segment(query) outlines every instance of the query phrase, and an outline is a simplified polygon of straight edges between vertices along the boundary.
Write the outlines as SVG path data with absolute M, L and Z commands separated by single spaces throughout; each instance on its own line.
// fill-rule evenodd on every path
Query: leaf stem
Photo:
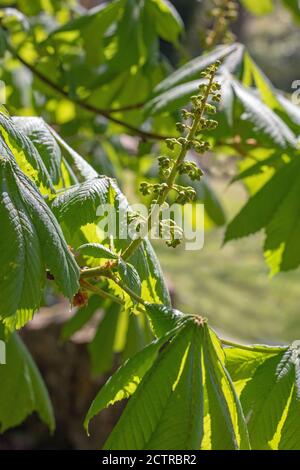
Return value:
M 262 347 L 259 345 L 245 345 L 241 344 L 228 340 L 224 339 L 220 339 L 223 345 L 224 345 L 244 350 L 246 350 L 264 353 L 270 354 L 271 353 L 277 353 L 281 351 L 283 349 L 287 347 L 283 346 L 273 347 L 270 346 Z
M 82 279 L 80 281 L 81 286 L 97 294 L 102 297 L 110 300 L 121 305 L 124 305 L 124 301 L 110 293 L 105 291 L 102 289 L 98 287 L 93 285 L 86 281 Z

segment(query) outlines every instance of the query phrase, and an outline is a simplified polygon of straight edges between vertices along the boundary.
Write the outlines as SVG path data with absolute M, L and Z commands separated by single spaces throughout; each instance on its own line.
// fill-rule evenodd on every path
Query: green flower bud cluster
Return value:
M 194 188 L 190 186 L 187 187 L 173 184 L 173 188 L 178 194 L 178 195 L 175 201 L 177 203 L 183 205 L 193 201 L 196 197 L 196 192 Z
M 233 42 L 234 36 L 229 29 L 230 23 L 235 21 L 238 16 L 238 5 L 236 1 L 220 0 L 214 0 L 214 6 L 209 13 L 210 16 L 214 18 L 214 22 L 212 30 L 207 33 L 206 40 L 206 45 L 211 48 L 217 44 Z
M 162 155 L 158 157 L 159 174 L 164 178 L 164 182 L 154 184 L 146 182 L 142 182 L 140 186 L 140 190 L 143 195 L 153 195 L 153 201 L 160 209 L 166 201 L 168 195 L 171 190 L 177 193 L 175 202 L 183 205 L 194 201 L 196 197 L 196 192 L 194 188 L 190 186 L 183 186 L 176 184 L 176 177 L 179 175 L 188 175 L 192 181 L 199 181 L 203 173 L 196 163 L 185 160 L 188 150 L 192 149 L 201 154 L 210 149 L 210 144 L 202 138 L 202 134 L 207 131 L 215 129 L 219 123 L 216 120 L 208 118 L 207 115 L 216 113 L 216 106 L 210 102 L 218 103 L 221 97 L 220 92 L 220 84 L 215 81 L 215 76 L 220 63 L 218 60 L 216 63 L 212 64 L 201 74 L 204 79 L 207 80 L 207 84 L 203 83 L 199 86 L 199 93 L 191 97 L 191 101 L 192 105 L 191 110 L 183 109 L 182 111 L 183 121 L 176 124 L 177 131 L 183 134 L 179 138 L 172 137 L 165 140 L 166 145 L 171 151 L 170 153 L 174 152 L 174 156 Z M 174 247 L 180 243 L 179 237 L 171 236 L 167 244 Z M 175 233 L 175 227 L 169 227 L 170 231 Z
M 159 170 L 159 174 L 167 179 L 170 174 L 173 167 L 174 162 L 169 157 L 165 156 L 159 156 L 158 158 Z
M 161 221 L 160 226 L 160 235 L 164 237 L 164 233 L 167 229 L 167 233 L 170 238 L 166 241 L 166 246 L 171 247 L 175 248 L 180 244 L 183 237 L 183 233 L 182 228 L 181 228 L 171 219 L 166 219 Z
M 198 140 L 194 139 L 192 142 L 192 145 L 194 149 L 197 153 L 202 154 L 209 150 L 210 149 L 210 145 L 209 142 L 202 140 Z
M 152 194 L 158 196 L 164 193 L 164 192 L 168 187 L 167 183 L 157 183 L 153 184 L 146 182 L 142 182 L 140 185 L 140 191 L 144 196 Z
M 176 238 L 171 238 L 170 240 L 166 241 L 166 245 L 169 247 L 176 248 L 179 244 L 180 246 L 181 240 L 177 238 Z
M 181 163 L 178 168 L 178 173 L 181 175 L 186 174 L 189 176 L 191 180 L 198 180 L 198 182 L 203 174 L 202 170 L 193 162 L 189 161 L 185 162 Z

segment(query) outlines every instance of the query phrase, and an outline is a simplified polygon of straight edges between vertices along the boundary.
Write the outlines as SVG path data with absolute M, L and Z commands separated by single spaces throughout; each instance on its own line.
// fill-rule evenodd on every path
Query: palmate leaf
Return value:
M 249 444 L 246 426 L 241 408 L 230 379 L 224 367 L 224 356 L 219 340 L 200 317 L 185 316 L 181 314 L 181 318 L 174 328 L 128 361 L 107 383 L 99 393 L 91 407 L 86 420 L 86 425 L 93 416 L 105 407 L 133 394 L 120 419 L 105 445 L 105 449 L 122 450 L 160 449 L 171 450 L 182 450 L 208 448 L 217 449 L 219 442 L 223 439 L 224 449 L 248 449 Z M 209 406 L 210 422 L 204 419 Z M 204 446 L 204 435 L 210 435 Z M 161 331 L 170 328 L 162 325 Z M 222 423 L 221 433 L 218 426 Z
M 18 128 L 10 117 L 1 112 L 0 113 L 0 136 L 11 150 L 14 157 L 23 172 L 37 183 L 42 185 L 51 190 L 53 189 L 51 178 L 46 166 L 37 148 L 26 135 L 23 131 Z
M 29 352 L 19 336 L 16 333 L 10 336 L 7 342 L 6 357 L 6 365 L 0 365 L 0 380 L 1 384 L 0 391 L 0 431 L 1 433 L 12 427 L 19 425 L 24 419 L 35 411 L 41 419 L 53 431 L 55 425 L 52 407 L 47 390 L 40 374 Z
M 264 248 L 266 259 L 273 273 L 277 272 L 280 270 L 285 271 L 296 268 L 300 263 L 300 253 L 298 247 L 298 242 L 300 235 L 299 212 L 300 214 L 300 194 L 299 190 L 300 172 L 300 163 L 299 158 L 295 158 L 281 167 L 267 183 L 252 196 L 234 219 L 229 224 L 225 236 L 225 242 L 233 239 L 243 237 L 254 233 L 265 228 L 266 236 Z
M 289 348 L 273 348 L 253 346 L 252 350 L 242 350 L 238 348 L 229 348 L 225 350 L 226 356 L 226 365 L 237 389 L 247 421 L 251 444 L 252 448 L 257 450 L 268 449 L 294 450 L 299 449 L 300 443 L 299 421 L 300 415 L 299 385 L 299 341 L 295 341 Z
M 175 115 L 178 108 L 187 102 L 190 96 L 196 92 L 201 81 L 200 72 L 208 65 L 218 59 L 223 61 L 217 76 L 217 80 L 221 85 L 221 93 L 222 97 L 219 107 L 220 126 L 211 135 L 215 137 L 216 142 L 232 138 L 232 132 L 242 136 L 245 141 L 249 138 L 254 138 L 265 147 L 266 145 L 283 148 L 296 147 L 297 141 L 293 131 L 297 132 L 298 113 L 291 103 L 283 103 L 284 98 L 279 98 L 274 88 L 251 58 L 242 45 L 238 44 L 227 46 L 220 46 L 211 52 L 189 62 L 174 72 L 157 85 L 152 95 L 144 107 L 144 117 L 156 116 L 163 112 Z
M 5 318 L 17 314 L 16 320 L 18 323 L 18 315 L 25 320 L 39 307 L 41 299 L 41 290 L 45 283 L 46 267 L 50 270 L 61 292 L 71 300 L 79 286 L 79 268 L 67 246 L 61 230 L 55 218 L 35 186 L 20 170 L 15 163 L 7 146 L 1 146 L 0 151 L 0 182 L 1 186 L 0 205 L 1 230 L 0 235 L 0 317 Z

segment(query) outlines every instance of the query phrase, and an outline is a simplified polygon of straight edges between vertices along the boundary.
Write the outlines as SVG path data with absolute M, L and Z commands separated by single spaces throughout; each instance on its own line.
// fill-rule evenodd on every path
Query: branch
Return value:
M 33 65 L 29 63 L 9 44 L 7 44 L 8 49 L 13 56 L 27 68 L 41 81 L 50 88 L 78 106 L 88 111 L 101 116 L 112 122 L 121 126 L 129 130 L 133 133 L 145 139 L 162 140 L 166 139 L 168 137 L 156 133 L 148 132 L 129 124 L 122 120 L 111 116 L 111 113 L 133 109 L 136 109 L 144 104 L 143 103 L 139 103 L 121 108 L 107 110 L 99 108 L 85 101 L 70 96 L 68 92 L 62 89 L 53 81 L 42 73 Z

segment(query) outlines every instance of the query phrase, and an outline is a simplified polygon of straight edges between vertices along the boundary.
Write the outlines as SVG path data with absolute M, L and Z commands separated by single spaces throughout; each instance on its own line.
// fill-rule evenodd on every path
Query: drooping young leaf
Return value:
M 94 258 L 113 259 L 118 259 L 118 255 L 114 253 L 108 248 L 101 244 L 97 243 L 89 243 L 87 244 L 82 245 L 77 249 L 80 253 L 80 254 Z
M 43 184 L 46 188 L 53 189 L 51 178 L 48 172 L 45 164 L 38 150 L 27 136 L 18 128 L 10 117 L 1 112 L 0 113 L 0 136 L 9 148 L 18 164 L 24 173 L 31 178 L 38 184 Z
M 61 162 L 61 151 L 59 146 L 44 120 L 38 117 L 13 117 L 13 122 L 16 127 L 27 136 L 36 148 L 40 155 L 45 165 L 53 183 L 57 185 L 61 176 L 60 172 Z
M 0 245 L 0 314 L 4 319 L 17 313 L 28 318 L 39 307 L 41 298 L 41 290 L 44 285 L 46 276 L 46 267 L 50 270 L 61 292 L 71 300 L 78 289 L 79 268 L 68 248 L 56 219 L 46 204 L 32 181 L 23 174 L 14 162 L 8 147 L 2 146 L 0 150 L 0 182 L 1 186 L 0 201 L 0 216 L 1 220 Z
M 225 350 L 226 356 L 226 365 L 236 386 L 247 421 L 251 444 L 252 448 L 256 450 L 274 449 L 291 450 L 299 448 L 300 442 L 300 436 L 298 422 L 300 414 L 299 385 L 299 341 L 295 341 L 289 348 L 273 348 L 253 346 L 252 350 L 244 350 L 237 348 L 229 348 Z
M 42 421 L 53 431 L 55 424 L 52 407 L 46 387 L 40 374 L 27 348 L 19 336 L 16 333 L 10 336 L 6 346 L 6 365 L 0 365 L 0 379 L 1 383 L 0 392 L 0 431 L 1 433 L 12 427 L 16 426 L 23 422 L 26 418 L 34 412 L 37 412 Z

